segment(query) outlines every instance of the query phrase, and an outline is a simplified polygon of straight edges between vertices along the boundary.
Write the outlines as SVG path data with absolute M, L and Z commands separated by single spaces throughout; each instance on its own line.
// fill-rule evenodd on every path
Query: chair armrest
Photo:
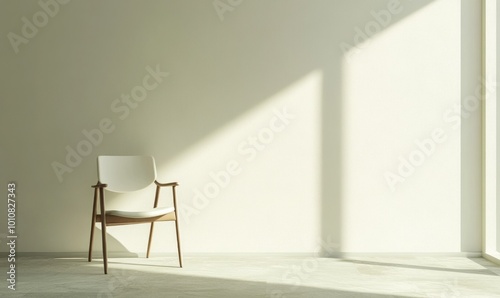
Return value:
M 107 187 L 107 184 L 105 184 L 98 182 L 97 184 L 90 186 L 93 188 L 103 188 Z
M 178 183 L 176 182 L 165 183 L 161 183 L 155 180 L 155 184 L 160 187 L 174 186 L 178 186 Z

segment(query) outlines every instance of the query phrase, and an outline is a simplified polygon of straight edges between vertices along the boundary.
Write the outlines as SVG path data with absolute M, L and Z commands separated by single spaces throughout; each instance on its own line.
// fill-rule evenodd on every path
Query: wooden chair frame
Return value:
M 159 200 L 160 190 L 163 187 L 172 187 L 172 192 L 174 208 L 174 211 L 161 216 L 142 218 L 132 218 L 110 215 L 106 215 L 104 191 L 107 185 L 98 181 L 96 184 L 91 186 L 94 190 L 94 196 L 92 216 L 88 261 L 92 262 L 92 252 L 95 226 L 96 222 L 101 222 L 102 240 L 102 248 L 104 268 L 104 273 L 107 274 L 108 265 L 106 239 L 106 226 L 127 225 L 145 223 L 151 223 L 146 257 L 149 258 L 153 232 L 154 228 L 154 223 L 158 221 L 175 221 L 175 226 L 176 234 L 179 265 L 182 269 L 182 260 L 181 251 L 177 210 L 176 193 L 175 189 L 178 184 L 177 182 L 165 183 L 161 183 L 155 180 L 156 187 L 155 198 L 153 207 L 157 209 Z M 99 197 L 100 209 L 101 214 L 97 214 L 97 203 Z

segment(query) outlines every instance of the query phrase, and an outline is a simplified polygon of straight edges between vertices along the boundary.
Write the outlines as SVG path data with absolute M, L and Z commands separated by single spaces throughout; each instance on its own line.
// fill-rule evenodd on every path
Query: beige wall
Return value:
M 0 181 L 18 183 L 18 214 L 19 251 L 52 252 L 85 251 L 88 241 L 92 192 L 89 186 L 95 182 L 95 161 L 98 154 L 150 154 L 156 156 L 161 181 L 180 181 L 181 233 L 185 252 L 370 252 L 455 252 L 480 250 L 480 180 L 480 169 L 475 162 L 480 153 L 480 110 L 471 110 L 469 119 L 458 117 L 454 109 L 464 96 L 473 94 L 478 82 L 480 58 L 476 47 L 466 47 L 478 41 L 480 1 L 471 1 L 465 10 L 458 1 L 367 1 L 83 1 L 74 0 L 68 3 L 54 2 L 46 10 L 52 14 L 45 23 L 43 8 L 36 1 L 1 1 L 0 20 L 1 98 L 0 121 Z M 110 250 L 144 252 L 148 227 L 134 227 L 130 233 L 122 228 L 109 229 Z M 172 226 L 157 228 L 167 239 L 157 238 L 153 248 L 155 252 L 174 251 Z M 125 206 L 144 208 L 149 205 L 127 195 Z M 423 156 L 421 165 L 404 169 L 403 161 Z M 119 206 L 115 196 L 110 196 L 110 209 Z M 149 199 L 152 190 L 138 194 L 140 199 Z M 25 25 L 24 16 L 34 25 Z M 470 23 L 469 31 L 460 25 Z M 6 222 L 2 212 L 0 222 Z
M 498 196 L 499 192 L 500 183 L 498 183 L 499 176 L 498 175 L 500 169 L 500 165 L 498 164 L 498 160 L 500 156 L 500 146 L 497 145 L 500 139 L 500 128 L 499 130 L 500 122 L 498 116 L 500 113 L 500 106 L 498 103 L 498 86 L 496 83 L 495 88 L 495 97 L 493 97 L 496 101 L 497 105 L 496 106 L 496 127 L 497 125 L 496 134 L 496 149 L 497 155 L 495 160 L 497 161 L 496 173 L 497 173 L 496 179 L 497 183 L 496 200 L 496 252 L 500 254 L 500 221 L 499 217 L 500 213 L 500 197 Z M 500 68 L 500 53 L 498 52 L 499 46 L 498 44 L 500 40 L 500 22 L 499 18 L 500 12 L 500 6 L 497 2 L 496 7 L 496 38 L 495 42 L 496 46 L 496 68 L 495 73 L 498 82 L 498 71 Z M 497 253 L 497 260 L 498 262 L 500 257 Z

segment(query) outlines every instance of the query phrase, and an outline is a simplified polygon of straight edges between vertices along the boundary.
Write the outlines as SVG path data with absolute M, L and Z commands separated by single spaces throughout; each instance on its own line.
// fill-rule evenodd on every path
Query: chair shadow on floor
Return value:
M 98 297 L 215 297 L 219 298 L 250 297 L 267 297 L 271 298 L 288 297 L 302 297 L 321 298 L 326 297 L 395 298 L 393 294 L 371 293 L 366 288 L 359 291 L 353 291 L 329 288 L 323 288 L 303 285 L 299 283 L 290 283 L 284 280 L 261 281 L 257 280 L 233 279 L 210 276 L 200 276 L 200 272 L 191 275 L 188 268 L 177 270 L 176 261 L 176 256 L 159 258 L 154 258 L 150 264 L 138 263 L 118 260 L 114 258 L 109 260 L 115 264 L 114 269 L 104 276 L 100 273 L 102 264 L 98 263 L 94 264 L 90 263 L 83 257 L 72 259 L 57 259 L 51 260 L 55 269 L 53 274 L 58 276 L 58 287 L 48 286 L 43 289 L 38 288 L 37 297 L 49 297 L 61 291 L 61 287 L 67 287 L 66 293 L 73 297 L 87 297 L 91 295 Z M 47 276 L 40 276 L 39 282 L 44 283 L 44 278 L 51 278 Z M 159 262 L 166 261 L 166 266 L 160 266 Z M 73 284 L 72 280 L 86 281 Z M 405 298 L 410 296 L 397 295 L 397 297 Z M 248 278 L 256 279 L 252 274 Z M 209 275 L 214 273 L 207 272 L 203 274 Z M 58 273 L 58 268 L 64 271 Z M 174 269 L 180 273 L 173 273 Z

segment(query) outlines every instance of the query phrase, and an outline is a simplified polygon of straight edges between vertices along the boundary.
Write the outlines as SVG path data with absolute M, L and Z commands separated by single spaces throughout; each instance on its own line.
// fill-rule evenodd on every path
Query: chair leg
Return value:
M 94 193 L 94 198 L 93 207 L 91 224 L 90 237 L 89 245 L 88 260 L 90 263 L 92 260 L 92 250 L 93 246 L 94 234 L 96 218 L 97 197 L 97 193 L 98 191 L 96 187 Z
M 107 260 L 107 256 L 106 237 L 106 226 L 104 222 L 101 222 L 102 236 L 102 249 L 103 259 L 104 269 L 104 273 L 107 274 L 108 263 Z M 104 216 L 103 217 L 104 219 Z
M 106 217 L 104 203 L 104 197 L 103 190 L 104 189 L 100 188 L 100 198 L 101 216 L 101 220 L 102 240 L 102 249 L 103 257 L 104 269 L 104 273 L 107 274 L 108 263 L 107 260 L 107 256 L 106 235 Z
M 180 243 L 180 237 L 179 232 L 178 221 L 176 218 L 175 223 L 176 230 L 177 246 L 178 252 L 179 264 L 181 268 L 183 267 L 182 262 L 181 248 Z
M 153 233 L 154 227 L 154 222 L 151 222 L 149 238 L 148 242 L 146 258 L 149 258 L 150 254 L 150 250 L 151 246 Z
M 179 262 L 180 267 L 182 268 L 182 257 L 181 252 L 180 237 L 179 233 L 178 216 L 177 212 L 178 208 L 177 209 L 176 194 L 175 188 L 176 186 L 175 184 L 172 188 L 172 193 L 174 206 L 175 214 L 175 226 L 176 230 L 177 246 Z

